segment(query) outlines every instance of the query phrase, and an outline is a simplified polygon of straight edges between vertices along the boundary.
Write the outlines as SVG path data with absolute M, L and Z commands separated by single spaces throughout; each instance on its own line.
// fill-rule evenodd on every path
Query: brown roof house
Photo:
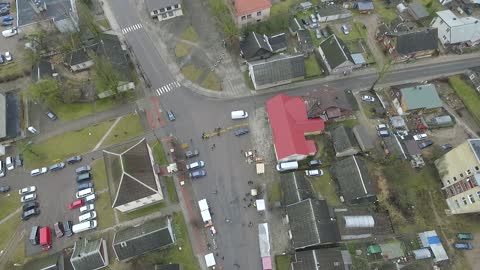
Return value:
M 385 48 L 385 51 L 391 55 L 396 62 L 401 62 L 413 59 L 423 58 L 432 56 L 438 48 L 438 43 L 437 36 L 439 31 L 435 28 L 425 28 L 421 29 L 417 29 L 403 32 L 390 32 L 385 35 L 382 40 L 382 44 Z
M 307 106 L 307 113 L 309 118 L 322 117 L 326 121 L 336 121 L 347 118 L 352 115 L 354 110 L 356 110 L 356 103 L 353 102 L 354 99 L 351 90 L 346 90 L 342 91 L 337 89 L 323 88 L 314 91 L 308 96 L 303 97 Z
M 110 188 L 110 194 L 113 202 L 112 207 L 122 212 L 127 212 L 136 210 L 163 201 L 164 197 L 161 189 L 159 176 L 154 171 L 154 160 L 151 147 L 147 143 L 145 138 L 138 141 L 111 148 L 103 151 L 107 175 Z

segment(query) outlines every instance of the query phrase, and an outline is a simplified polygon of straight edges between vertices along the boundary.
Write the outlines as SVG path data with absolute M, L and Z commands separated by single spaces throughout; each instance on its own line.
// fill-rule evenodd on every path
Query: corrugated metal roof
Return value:
M 442 102 L 440 98 L 434 85 L 432 84 L 428 84 L 424 85 L 419 85 L 412 87 L 402 88 L 400 91 L 403 98 L 403 102 L 405 102 L 405 106 L 407 110 L 422 109 L 427 109 L 438 108 L 442 107 Z

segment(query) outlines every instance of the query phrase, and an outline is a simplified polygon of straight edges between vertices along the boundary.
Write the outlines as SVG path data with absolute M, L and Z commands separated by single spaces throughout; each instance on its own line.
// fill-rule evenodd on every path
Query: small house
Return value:
M 357 6 L 358 11 L 362 14 L 369 14 L 374 11 L 374 5 L 372 1 L 361 1 L 356 4 Z
M 317 16 L 318 20 L 320 23 L 333 21 L 335 20 L 339 20 L 348 18 L 352 16 L 351 12 L 347 10 L 340 6 L 334 5 L 326 5 L 318 9 L 318 13 Z
M 408 12 L 416 21 L 421 20 L 428 17 L 429 16 L 429 12 L 426 9 L 422 4 L 418 2 L 414 2 L 409 5 L 407 10 Z
M 341 125 L 331 131 L 330 133 L 331 141 L 332 139 L 334 150 L 335 148 L 336 157 L 343 157 L 347 156 L 354 155 L 360 152 L 360 150 L 356 143 L 354 135 L 351 129 Z
M 396 108 L 399 115 L 407 114 L 412 112 L 433 111 L 440 109 L 443 105 L 442 101 L 439 96 L 437 92 L 436 87 L 432 84 L 428 84 L 424 85 L 415 85 L 417 86 L 403 88 L 399 90 L 394 90 L 395 98 L 393 103 Z
M 333 34 L 321 42 L 316 52 L 326 70 L 330 74 L 345 74 L 351 72 L 355 65 L 345 44 L 334 34 Z

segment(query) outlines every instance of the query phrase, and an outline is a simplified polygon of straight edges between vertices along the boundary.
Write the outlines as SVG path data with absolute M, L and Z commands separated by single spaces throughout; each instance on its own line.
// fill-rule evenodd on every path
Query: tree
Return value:
M 236 39 L 240 32 L 235 23 L 228 8 L 222 0 L 209 0 L 210 7 L 218 25 L 221 27 L 225 35 L 232 41 L 236 40 Z
M 99 34 L 101 33 L 101 29 L 100 28 L 96 22 L 94 16 L 85 3 L 81 2 L 77 2 L 77 8 L 79 19 L 79 24 L 80 32 L 84 32 L 88 31 L 92 33 L 94 36 L 98 38 Z
M 93 77 L 95 86 L 97 93 L 108 91 L 112 91 L 115 95 L 119 94 L 117 88 L 119 84 L 120 80 L 120 76 L 108 60 L 104 57 L 91 54 L 90 57 L 94 60 L 93 73 Z
M 40 81 L 34 84 L 31 84 L 27 89 L 27 95 L 31 97 L 34 100 L 45 104 L 49 106 L 57 104 L 61 101 L 62 91 L 57 81 L 52 78 L 48 78 Z

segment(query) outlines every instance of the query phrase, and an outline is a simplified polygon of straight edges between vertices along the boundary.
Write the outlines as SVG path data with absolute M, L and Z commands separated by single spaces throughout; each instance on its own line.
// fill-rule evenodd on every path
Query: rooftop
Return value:
M 373 2 L 369 1 L 362 1 L 357 3 L 358 7 L 358 10 L 374 10 L 374 6 Z
M 168 7 L 173 6 L 177 4 L 181 4 L 181 0 L 147 0 L 146 3 L 147 6 L 150 11 L 157 10 Z
M 291 264 L 291 270 L 341 270 L 348 269 L 352 264 L 352 260 L 348 250 L 341 251 L 340 249 L 336 248 L 323 248 L 321 249 L 317 249 L 305 251 L 299 251 L 295 252 L 295 260 Z
M 286 206 L 302 201 L 306 199 L 314 197 L 312 187 L 309 181 L 305 177 L 302 171 L 295 172 L 287 173 L 280 174 L 280 181 L 282 192 L 283 204 Z
M 404 101 L 406 110 L 425 109 L 429 109 L 438 108 L 442 107 L 442 102 L 437 92 L 436 87 L 432 84 L 427 84 L 425 85 L 419 85 L 400 89 L 402 96 L 402 104 Z
M 375 191 L 365 163 L 363 160 L 355 156 L 350 156 L 342 160 L 336 161 L 332 167 L 332 171 L 339 184 L 341 193 L 346 201 L 352 203 L 356 202 L 357 200 L 368 199 L 374 197 L 376 193 Z
M 248 60 L 252 58 L 253 57 L 257 56 L 259 50 L 270 55 L 269 53 L 272 53 L 272 48 L 266 35 L 261 35 L 255 32 L 249 32 L 246 36 L 244 40 L 240 43 L 240 47 L 243 57 Z
M 248 63 L 251 72 L 250 77 L 251 76 L 254 83 L 256 89 L 260 88 L 263 86 L 272 84 L 284 81 L 292 80 L 298 78 L 303 78 L 306 73 L 304 59 L 303 55 L 278 55 L 265 60 L 260 60 Z
M 38 7 L 34 7 L 34 6 L 30 0 L 16 0 L 17 10 L 17 24 L 18 28 L 42 21 L 51 20 L 59 21 L 69 17 L 68 13 L 72 11 L 72 4 L 75 1 L 67 0 L 42 0 L 37 2 L 46 4 L 44 5 L 39 4 Z M 46 9 L 44 8 L 46 5 Z
M 412 12 L 415 19 L 421 19 L 425 18 L 429 16 L 429 12 L 427 10 L 422 4 L 418 2 L 413 2 L 415 3 L 411 3 L 408 7 L 411 11 Z
M 347 47 L 340 40 L 335 34 L 332 34 L 322 42 L 319 45 L 324 54 L 331 69 L 334 69 L 346 62 L 351 60 Z
M 7 129 L 6 112 L 7 108 L 6 103 L 6 96 L 0 93 L 0 138 L 3 138 L 7 136 Z
M 268 0 L 234 0 L 234 5 L 236 13 L 236 16 L 242 16 L 254 13 L 271 7 L 272 5 L 270 1 Z
M 102 247 L 103 239 L 91 240 L 85 239 L 78 239 L 75 243 L 73 253 L 70 260 L 75 270 L 86 270 L 97 269 L 105 266 L 109 262 L 105 262 L 105 254 L 102 254 L 106 251 L 106 247 Z
M 346 156 L 342 153 L 347 152 L 346 155 L 356 154 L 361 150 L 357 147 L 355 138 L 353 133 L 351 129 L 341 125 L 333 129 L 330 133 L 331 137 L 336 154 L 337 152 L 337 157 L 342 156 Z
M 365 127 L 361 125 L 355 125 L 352 130 L 358 144 L 362 150 L 363 151 L 368 151 L 374 148 L 375 147 L 374 142 L 370 136 L 369 135 Z
M 403 55 L 407 55 L 413 53 L 424 51 L 436 50 L 438 47 L 438 28 L 424 28 L 422 29 L 417 29 L 406 32 L 402 32 L 391 34 L 397 38 L 396 50 L 399 54 Z
M 435 258 L 434 257 L 434 262 L 438 262 L 442 261 L 447 260 L 449 259 L 447 254 L 441 242 L 439 237 L 436 232 L 437 231 L 431 230 L 433 231 L 427 231 L 419 233 L 418 236 L 422 247 L 429 247 L 431 250 Z

